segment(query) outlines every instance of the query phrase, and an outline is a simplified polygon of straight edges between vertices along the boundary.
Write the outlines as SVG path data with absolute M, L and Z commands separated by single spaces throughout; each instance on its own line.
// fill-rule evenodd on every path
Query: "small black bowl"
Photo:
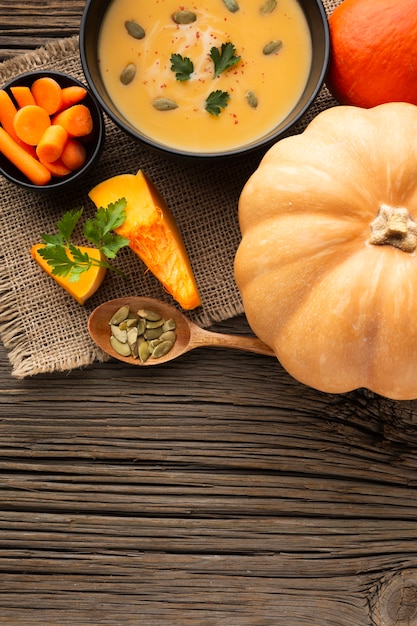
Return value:
M 314 102 L 324 82 L 328 66 L 330 53 L 330 39 L 328 22 L 321 0 L 297 0 L 304 13 L 310 32 L 312 43 L 312 63 L 310 73 L 304 91 L 290 114 L 268 133 L 245 145 L 229 150 L 218 152 L 195 152 L 173 148 L 164 145 L 152 139 L 129 122 L 118 109 L 110 97 L 103 82 L 100 70 L 100 63 L 98 57 L 98 41 L 103 17 L 112 0 L 87 0 L 80 25 L 80 37 L 79 41 L 81 62 L 87 82 L 106 114 L 123 130 L 137 140 L 152 148 L 174 156 L 191 157 L 216 158 L 244 154 L 262 148 L 266 148 L 278 140 L 295 124 Z
M 55 79 L 63 88 L 74 85 L 82 87 L 87 90 L 87 94 L 81 102 L 89 108 L 93 122 L 93 130 L 87 139 L 83 140 L 87 153 L 86 161 L 82 167 L 62 177 L 53 176 L 50 182 L 44 185 L 37 185 L 33 183 L 14 165 L 0 152 L 0 173 L 11 182 L 25 189 L 43 192 L 49 192 L 68 188 L 74 184 L 89 171 L 97 161 L 101 153 L 104 143 L 105 132 L 103 114 L 100 107 L 90 89 L 77 79 L 61 72 L 46 70 L 37 71 L 30 71 L 19 75 L 5 83 L 2 87 L 12 98 L 11 87 L 20 86 L 27 86 L 31 87 L 35 80 L 42 77 L 50 77 Z

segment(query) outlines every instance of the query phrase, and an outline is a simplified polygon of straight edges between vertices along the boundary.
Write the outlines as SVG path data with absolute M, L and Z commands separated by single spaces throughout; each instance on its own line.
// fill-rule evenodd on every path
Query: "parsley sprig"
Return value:
M 229 42 L 222 44 L 220 48 L 212 47 L 209 55 L 213 63 L 214 69 L 213 78 L 216 78 L 221 74 L 238 63 L 242 57 L 236 54 L 236 49 L 233 43 Z M 188 57 L 184 57 L 180 54 L 171 54 L 170 58 L 171 64 L 171 69 L 175 74 L 177 81 L 186 81 L 190 79 L 194 69 L 193 61 Z M 230 96 L 227 91 L 215 90 L 209 94 L 205 102 L 205 110 L 214 116 L 218 116 L 223 108 L 227 106 Z
M 189 57 L 184 57 L 180 54 L 172 54 L 170 58 L 171 64 L 171 69 L 175 74 L 177 81 L 184 81 L 189 80 L 194 70 L 194 66 L 193 63 Z
M 228 92 L 217 90 L 210 93 L 206 100 L 205 105 L 205 109 L 211 114 L 217 116 L 219 115 L 222 109 L 226 107 L 230 97 Z
M 213 46 L 210 51 L 210 58 L 212 59 L 214 66 L 214 77 L 218 77 L 222 73 L 239 62 L 241 58 L 240 56 L 236 55 L 236 49 L 233 43 L 229 42 L 222 44 L 220 49 Z
M 51 266 L 53 275 L 64 277 L 68 277 L 71 282 L 76 282 L 82 273 L 94 266 L 104 267 L 123 275 L 119 269 L 109 263 L 106 259 L 114 259 L 120 249 L 128 245 L 129 240 L 112 231 L 122 225 L 126 218 L 125 207 L 127 201 L 123 198 L 113 203 L 109 204 L 107 208 L 99 207 L 93 218 L 87 219 L 84 224 L 83 234 L 87 241 L 100 250 L 102 257 L 101 261 L 91 257 L 78 246 L 72 243 L 71 239 L 74 231 L 83 213 L 83 208 L 67 211 L 56 224 L 58 232 L 54 234 L 41 234 L 45 247 L 40 249 L 39 253 L 47 262 Z

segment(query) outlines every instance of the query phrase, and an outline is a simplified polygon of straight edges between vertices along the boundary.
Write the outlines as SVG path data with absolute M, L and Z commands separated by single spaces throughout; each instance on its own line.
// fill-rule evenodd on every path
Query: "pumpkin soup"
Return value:
M 99 39 L 99 60 L 104 84 L 113 101 L 127 120 L 151 139 L 175 149 L 194 152 L 213 152 L 237 148 L 269 132 L 290 113 L 303 91 L 310 71 L 312 55 L 310 33 L 303 11 L 296 0 L 201 0 L 183 6 L 175 0 L 113 0 L 104 16 Z

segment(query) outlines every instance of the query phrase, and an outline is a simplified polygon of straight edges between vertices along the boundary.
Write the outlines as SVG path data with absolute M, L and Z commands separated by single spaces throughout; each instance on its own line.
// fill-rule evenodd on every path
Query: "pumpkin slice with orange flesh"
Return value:
M 69 277 L 65 277 L 52 274 L 52 268 L 47 261 L 39 254 L 39 250 L 45 247 L 45 244 L 34 244 L 31 249 L 31 256 L 41 267 L 46 272 L 82 306 L 97 290 L 103 282 L 106 272 L 106 267 L 92 266 L 86 271 L 79 274 L 79 278 L 75 281 L 70 281 Z M 81 252 L 98 261 L 102 261 L 102 255 L 98 249 L 94 248 L 79 246 Z
M 156 187 L 141 169 L 137 174 L 120 174 L 103 181 L 97 185 L 88 193 L 97 208 L 113 203 L 122 198 L 126 199 L 126 220 L 115 232 L 129 240 L 129 247 L 138 255 L 148 268 L 183 309 L 191 310 L 200 305 L 201 301 L 189 258 L 180 232 L 173 216 Z

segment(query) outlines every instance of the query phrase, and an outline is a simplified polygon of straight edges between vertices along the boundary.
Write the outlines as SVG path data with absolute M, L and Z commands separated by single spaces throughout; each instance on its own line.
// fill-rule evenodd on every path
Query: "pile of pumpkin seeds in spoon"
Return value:
M 149 358 L 157 359 L 168 353 L 176 342 L 175 321 L 171 318 L 165 319 L 156 311 L 145 309 L 141 309 L 132 314 L 128 305 L 123 305 L 114 313 L 109 322 L 111 332 L 110 341 L 112 348 L 119 354 L 126 357 L 131 356 L 135 359 L 139 358 L 142 363 Z

